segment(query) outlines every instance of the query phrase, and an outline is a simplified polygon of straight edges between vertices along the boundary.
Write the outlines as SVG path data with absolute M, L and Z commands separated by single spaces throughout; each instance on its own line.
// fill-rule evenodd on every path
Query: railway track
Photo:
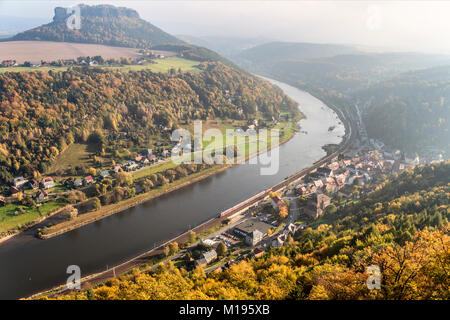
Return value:
M 340 147 L 333 153 L 319 160 L 311 166 L 291 175 L 281 182 L 266 190 L 220 213 L 218 218 L 223 218 L 227 216 L 250 207 L 254 204 L 262 200 L 271 192 L 276 192 L 281 190 L 318 168 L 340 154 L 348 148 L 355 137 L 356 132 L 356 124 L 352 121 L 350 116 L 343 111 L 335 107 L 334 111 L 341 115 L 340 118 L 345 125 L 348 132 L 345 136 L 345 141 L 341 142 Z

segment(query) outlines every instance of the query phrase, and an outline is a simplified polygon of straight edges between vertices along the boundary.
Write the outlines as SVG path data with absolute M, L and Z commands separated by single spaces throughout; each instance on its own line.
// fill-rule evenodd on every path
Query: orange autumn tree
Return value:
M 288 209 L 286 205 L 282 205 L 284 206 L 280 206 L 279 211 L 279 216 L 281 219 L 285 219 L 288 215 Z
M 382 294 L 384 299 L 433 299 L 437 298 L 450 299 L 450 292 L 448 289 L 450 286 L 450 238 L 448 235 L 449 227 L 447 224 L 442 232 L 441 230 L 430 231 L 427 227 L 422 231 L 417 232 L 411 242 L 406 242 L 404 246 L 390 246 L 373 256 L 372 263 L 380 266 L 382 274 Z
M 448 224 L 443 231 L 439 230 L 431 231 L 427 228 L 417 232 L 411 242 L 406 242 L 403 246 L 397 245 L 389 246 L 372 255 L 371 248 L 364 250 L 368 256 L 373 256 L 367 261 L 354 264 L 353 269 L 348 269 L 334 265 L 324 265 L 315 267 L 311 273 L 309 280 L 313 283 L 308 299 L 318 300 L 329 299 L 378 299 L 409 300 L 432 299 L 450 299 L 449 289 L 450 283 L 449 273 L 450 269 L 450 252 L 448 230 Z M 367 275 L 365 271 L 369 265 L 376 265 L 380 267 L 381 273 L 381 290 L 369 290 L 366 285 Z

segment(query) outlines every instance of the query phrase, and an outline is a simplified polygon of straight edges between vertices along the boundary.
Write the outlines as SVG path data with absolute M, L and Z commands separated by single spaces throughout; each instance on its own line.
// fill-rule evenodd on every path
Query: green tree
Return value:
M 172 255 L 176 254 L 179 250 L 179 246 L 177 242 L 173 242 L 169 244 L 169 254 Z
M 227 250 L 227 249 L 224 243 L 222 242 L 221 241 L 218 245 L 216 250 L 218 255 L 219 256 L 223 257 L 226 254 Z
M 191 244 L 194 243 L 197 237 L 195 232 L 191 230 L 190 232 L 189 230 L 189 241 Z
M 95 197 L 94 199 L 93 197 L 92 204 L 92 208 L 95 210 L 99 210 L 101 207 L 101 203 L 99 199 L 100 198 Z

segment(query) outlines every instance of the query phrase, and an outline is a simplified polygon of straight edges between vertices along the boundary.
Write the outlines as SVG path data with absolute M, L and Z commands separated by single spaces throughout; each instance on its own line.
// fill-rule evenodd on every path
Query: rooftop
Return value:
M 266 223 L 259 221 L 258 220 L 253 218 L 246 221 L 236 226 L 236 229 L 247 234 L 251 234 L 253 231 L 257 230 L 264 234 L 266 234 L 268 230 L 272 228 L 272 226 Z

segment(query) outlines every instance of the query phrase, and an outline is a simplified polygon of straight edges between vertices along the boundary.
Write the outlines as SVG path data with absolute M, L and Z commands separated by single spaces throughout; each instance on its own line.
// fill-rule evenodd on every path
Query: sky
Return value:
M 197 36 L 257 37 L 262 37 L 281 41 L 327 43 L 354 44 L 389 50 L 416 51 L 450 54 L 450 1 L 339 1 L 325 1 L 321 0 L 309 1 L 296 0 L 282 1 L 232 0 L 224 1 L 208 0 L 188 1 L 162 0 L 106 1 L 85 1 L 0 0 L 0 16 L 11 16 L 29 18 L 44 18 L 50 21 L 53 16 L 53 8 L 57 6 L 71 6 L 79 3 L 92 4 L 106 3 L 118 6 L 125 6 L 137 10 L 141 17 L 170 33 Z

